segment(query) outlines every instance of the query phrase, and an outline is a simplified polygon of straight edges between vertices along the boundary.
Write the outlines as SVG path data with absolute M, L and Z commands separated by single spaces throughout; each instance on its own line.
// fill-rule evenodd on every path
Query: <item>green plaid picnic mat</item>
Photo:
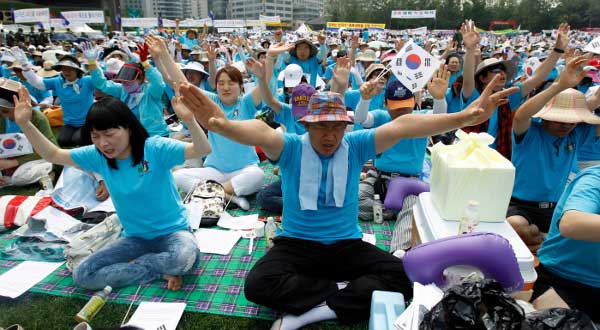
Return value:
M 187 304 L 186 311 L 264 319 L 274 319 L 278 313 L 270 309 L 247 301 L 243 292 L 244 280 L 249 271 L 258 259 L 266 253 L 266 244 L 263 237 L 255 241 L 253 254 L 248 255 L 249 240 L 241 238 L 229 255 L 202 254 L 198 265 L 192 270 L 191 274 L 184 277 L 184 284 L 181 290 L 175 292 L 167 289 L 165 281 L 156 281 L 150 284 L 142 285 L 136 296 L 137 287 L 131 286 L 115 290 L 110 296 L 110 300 L 115 303 L 129 304 L 133 301 L 136 305 L 143 301 L 160 302 L 183 302 Z M 87 299 L 93 292 L 75 287 L 69 270 L 64 265 L 50 275 L 31 289 L 32 292 L 54 295 Z M 364 233 L 375 234 L 377 241 L 377 246 L 388 251 L 393 227 L 393 222 L 385 222 L 381 224 L 375 224 L 371 222 L 360 222 Z M 265 184 L 277 180 L 270 165 L 264 163 L 260 165 L 265 169 Z M 0 275 L 21 263 L 16 261 L 0 260 Z M 252 200 L 252 207 L 249 211 L 235 210 L 228 211 L 233 215 L 252 214 L 258 212 L 256 205 Z M 16 238 L 10 234 L 0 235 L 0 248 L 11 242 Z

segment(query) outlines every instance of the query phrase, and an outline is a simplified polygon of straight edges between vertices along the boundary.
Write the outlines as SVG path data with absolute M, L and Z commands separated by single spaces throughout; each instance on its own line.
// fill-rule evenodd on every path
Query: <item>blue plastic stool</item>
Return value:
M 404 311 L 405 307 L 404 299 L 402 294 L 397 292 L 379 291 L 374 291 L 372 295 L 371 309 L 369 325 L 369 330 L 395 330 L 394 322 L 399 315 Z

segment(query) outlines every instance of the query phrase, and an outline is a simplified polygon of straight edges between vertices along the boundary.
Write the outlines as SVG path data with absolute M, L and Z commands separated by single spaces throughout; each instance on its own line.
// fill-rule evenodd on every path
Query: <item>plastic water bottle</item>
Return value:
M 378 194 L 374 194 L 373 207 L 373 221 L 378 224 L 384 223 L 383 222 L 383 207 L 382 203 Z
M 43 190 L 53 190 L 54 186 L 53 185 L 52 179 L 49 175 L 45 175 L 45 176 L 41 178 L 39 182 L 40 182 L 41 185 Z
M 273 241 L 276 235 L 276 228 L 277 230 L 273 217 L 268 217 L 267 219 L 267 223 L 265 227 L 265 237 L 267 245 L 267 249 L 268 249 L 272 248 L 274 244 Z
M 471 200 L 466 207 L 461 218 L 459 230 L 459 234 L 465 234 L 472 233 L 477 225 L 479 224 L 478 202 Z
M 85 305 L 77 314 L 74 318 L 79 322 L 89 322 L 99 311 L 103 307 L 113 289 L 109 286 L 106 286 L 103 290 L 95 293 Z

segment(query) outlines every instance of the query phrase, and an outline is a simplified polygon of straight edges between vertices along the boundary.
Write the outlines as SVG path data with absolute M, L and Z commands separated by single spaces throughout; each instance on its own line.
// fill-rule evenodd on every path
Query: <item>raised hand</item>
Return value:
M 325 35 L 322 33 L 320 33 L 317 37 L 317 39 L 320 45 L 321 45 L 325 44 L 326 40 L 326 35 Z
M 505 104 L 509 101 L 505 98 L 509 95 L 519 91 L 518 87 L 514 87 L 497 92 L 492 94 L 494 88 L 500 79 L 500 75 L 496 74 L 492 80 L 488 84 L 480 96 L 462 111 L 466 117 L 463 123 L 463 126 L 471 126 L 479 124 L 489 119 L 499 105 Z
M 427 84 L 427 89 L 434 99 L 440 100 L 444 98 L 447 90 L 450 77 L 450 73 L 447 69 L 447 65 L 441 64 L 438 70 L 434 74 L 431 80 Z
M 149 48 L 148 44 L 144 42 L 145 43 L 138 43 L 136 52 L 139 56 L 140 58 L 140 62 L 144 62 L 147 61 L 149 52 Z
M 164 42 L 163 40 L 153 35 L 149 35 L 145 40 L 145 44 L 149 53 L 151 54 L 153 58 L 158 58 L 170 52 L 170 50 Z M 172 43 L 168 46 L 173 48 L 173 54 L 175 45 Z
M 214 46 L 210 45 L 207 50 L 207 56 L 210 61 L 215 61 L 217 57 L 218 50 Z
M 351 47 L 354 51 L 355 50 L 359 48 L 359 36 L 357 35 L 352 35 L 351 40 Z
M 275 57 L 282 53 L 286 52 L 294 48 L 295 46 L 294 44 L 290 43 L 279 42 L 281 43 L 271 44 L 266 54 L 269 56 Z
M 219 133 L 219 129 L 227 119 L 221 108 L 206 96 L 203 91 L 188 83 L 183 83 L 180 87 L 180 92 L 183 97 L 182 100 L 186 107 L 192 111 L 196 120 L 204 127 L 215 132 Z
M 556 40 L 555 47 L 564 51 L 567 47 L 569 43 L 569 41 L 568 34 L 570 29 L 570 25 L 567 23 L 561 23 L 557 31 L 557 38 Z
M 98 58 L 100 53 L 100 49 L 101 48 L 96 45 L 89 42 L 85 42 L 81 44 L 81 49 L 85 58 L 89 61 L 96 61 Z
M 247 69 L 260 79 L 265 79 L 266 73 L 265 67 L 261 62 L 256 60 L 252 58 L 248 58 L 245 63 Z
M 584 71 L 582 68 L 588 60 L 588 55 L 583 55 L 572 58 L 568 61 L 564 70 L 560 74 L 557 80 L 558 85 L 563 89 L 565 89 L 576 86 L 587 74 L 587 71 Z
M 175 96 L 172 97 L 171 103 L 175 112 L 179 119 L 185 122 L 189 122 L 194 119 L 194 115 L 184 103 L 181 94 L 181 88 L 182 82 L 178 82 L 173 84 L 173 88 L 175 92 Z
M 351 65 L 350 59 L 346 57 L 337 58 L 335 70 L 332 70 L 333 79 L 337 84 L 338 88 L 344 88 L 344 92 L 347 88 L 348 84 Z
M 380 91 L 378 87 L 378 81 L 376 80 L 372 80 L 366 82 L 361 85 L 359 91 L 360 89 L 361 98 L 364 100 L 369 100 L 379 93 Z
M 13 101 L 15 105 L 15 112 L 14 116 L 15 118 L 15 122 L 20 126 L 24 125 L 31 121 L 32 114 L 32 110 L 31 99 L 28 91 L 25 86 L 21 85 L 18 91 L 18 96 L 13 95 Z
M 16 46 L 13 46 L 10 51 L 17 62 L 23 67 L 29 64 L 27 57 L 23 50 Z
M 461 31 L 463 38 L 463 43 L 467 49 L 473 49 L 478 47 L 480 43 L 480 36 L 475 27 L 474 21 L 470 20 L 466 20 L 461 27 Z

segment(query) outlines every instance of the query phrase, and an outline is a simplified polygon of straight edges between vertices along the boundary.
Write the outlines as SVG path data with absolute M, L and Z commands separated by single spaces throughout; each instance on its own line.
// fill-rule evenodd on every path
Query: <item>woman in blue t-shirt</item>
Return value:
M 124 230 L 123 236 L 86 258 L 74 268 L 73 277 L 76 285 L 89 289 L 100 289 L 106 286 L 117 287 L 147 283 L 160 278 L 167 279 L 169 289 L 176 290 L 181 287 L 182 278 L 195 264 L 198 253 L 196 240 L 190 231 L 185 209 L 180 196 L 174 184 L 171 169 L 188 159 L 204 156 L 211 151 L 207 138 L 194 118 L 194 114 L 183 105 L 177 89 L 177 95 L 172 102 L 176 113 L 187 125 L 192 137 L 191 143 L 155 136 L 151 137 L 124 102 L 112 97 L 102 98 L 91 107 L 86 117 L 82 135 L 91 145 L 69 150 L 57 148 L 31 123 L 32 110 L 29 94 L 25 87 L 20 87 L 19 98 L 15 97 L 15 120 L 41 157 L 55 164 L 74 166 L 102 175 Z

